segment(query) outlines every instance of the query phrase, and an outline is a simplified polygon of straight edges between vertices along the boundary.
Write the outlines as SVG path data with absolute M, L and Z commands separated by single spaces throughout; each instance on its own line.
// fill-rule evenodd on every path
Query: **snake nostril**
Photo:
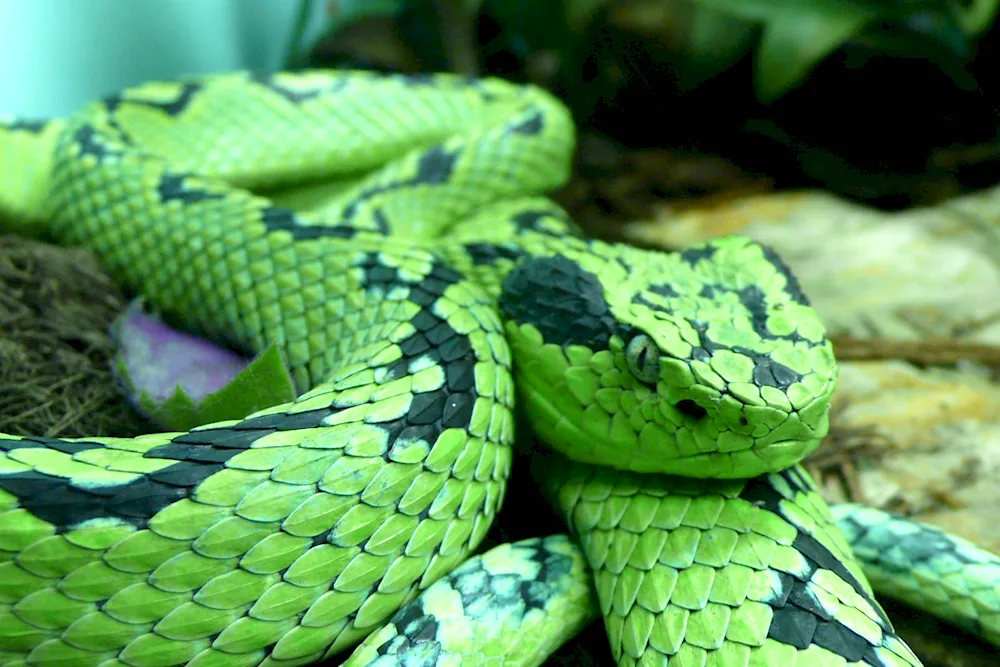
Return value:
M 678 402 L 675 407 L 684 415 L 699 420 L 707 416 L 707 411 L 692 400 L 688 399 L 685 399 Z

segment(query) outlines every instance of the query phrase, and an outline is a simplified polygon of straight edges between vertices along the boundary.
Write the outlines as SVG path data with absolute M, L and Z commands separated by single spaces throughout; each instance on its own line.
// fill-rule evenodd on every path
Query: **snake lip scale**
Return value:
M 22 231 L 89 248 L 111 274 L 185 329 L 250 354 L 276 345 L 300 393 L 296 399 L 238 419 L 141 437 L 64 439 L 0 434 L 0 665 L 7 667 L 234 667 L 303 665 L 341 654 L 348 666 L 536 665 L 599 616 L 618 666 L 749 667 L 919 666 L 877 603 L 871 585 L 1000 644 L 1000 562 L 995 555 L 929 527 L 856 505 L 829 509 L 800 462 L 826 435 L 838 368 L 822 324 L 790 270 L 771 249 L 742 237 L 715 239 L 672 254 L 584 238 L 565 211 L 545 196 L 568 179 L 576 135 L 570 112 L 542 89 L 491 79 L 337 71 L 266 74 L 233 73 L 144 84 L 88 105 L 66 119 L 0 121 L 0 212 Z M 506 495 L 535 482 L 567 524 L 567 532 L 478 550 Z M 515 452 L 531 458 L 532 479 L 508 480 Z M 515 443 L 515 421 L 530 428 Z

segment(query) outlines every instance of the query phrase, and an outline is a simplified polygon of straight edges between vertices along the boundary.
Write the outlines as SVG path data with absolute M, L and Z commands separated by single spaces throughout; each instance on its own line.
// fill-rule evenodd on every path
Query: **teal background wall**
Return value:
M 87 101 L 148 80 L 174 78 L 179 75 L 239 69 L 278 70 L 284 61 L 300 6 L 300 0 L 0 0 L 0 113 L 36 118 L 69 114 Z M 311 43 L 326 25 L 326 1 L 312 1 L 304 42 Z

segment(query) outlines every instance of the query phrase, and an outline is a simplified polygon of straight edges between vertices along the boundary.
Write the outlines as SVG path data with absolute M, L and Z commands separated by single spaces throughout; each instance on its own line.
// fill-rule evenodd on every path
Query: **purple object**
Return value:
M 146 313 L 141 300 L 132 301 L 127 311 L 115 324 L 113 333 L 132 388 L 133 400 L 144 391 L 156 402 L 163 402 L 173 395 L 178 385 L 196 402 L 224 387 L 238 373 L 250 363 L 249 359 L 201 338 L 173 329 L 156 316 Z

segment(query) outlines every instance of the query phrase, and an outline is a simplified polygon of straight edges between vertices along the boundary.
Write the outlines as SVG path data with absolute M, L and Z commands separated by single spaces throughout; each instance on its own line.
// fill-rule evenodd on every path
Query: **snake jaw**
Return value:
M 789 468 L 818 447 L 828 428 L 828 411 L 833 382 L 822 385 L 819 393 L 800 410 L 787 412 L 743 404 L 732 396 L 716 392 L 715 397 L 707 398 L 708 392 L 678 392 L 660 385 L 657 392 L 636 382 L 623 370 L 624 362 L 611 351 L 591 352 L 578 347 L 569 350 L 553 344 L 542 344 L 540 334 L 530 326 L 507 325 L 514 353 L 520 405 L 542 441 L 565 456 L 581 462 L 612 467 L 633 472 L 672 474 L 691 477 L 745 478 Z
M 681 460 L 669 463 L 670 473 L 697 477 L 747 478 L 779 471 L 794 465 L 818 448 L 828 431 L 830 402 L 836 383 L 836 366 L 832 375 L 820 382 L 799 382 L 785 393 L 762 392 L 754 396 L 747 396 L 745 389 L 724 385 L 722 391 L 702 385 L 678 387 L 672 383 L 677 377 L 665 371 L 659 384 L 657 416 L 660 422 L 674 428 L 668 441 L 653 442 L 650 450 L 660 449 L 678 453 Z M 655 458 L 655 453 L 646 452 L 644 457 Z M 791 395 L 796 402 L 788 402 Z

